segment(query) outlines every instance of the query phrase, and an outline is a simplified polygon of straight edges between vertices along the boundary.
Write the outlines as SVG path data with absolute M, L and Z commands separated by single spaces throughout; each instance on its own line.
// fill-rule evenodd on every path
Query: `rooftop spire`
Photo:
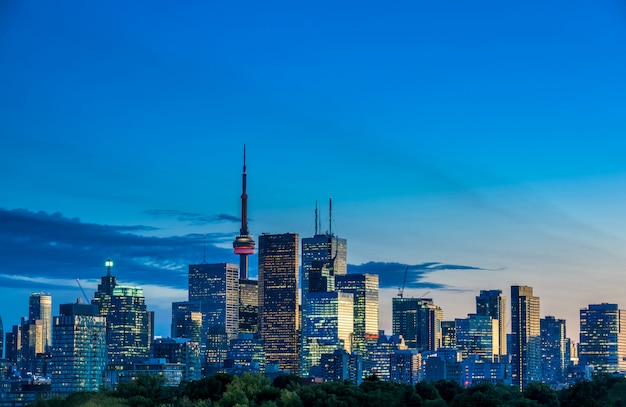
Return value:
M 241 225 L 240 232 L 233 243 L 234 253 L 240 255 L 240 278 L 248 280 L 248 255 L 254 254 L 255 243 L 252 237 L 249 233 L 247 221 L 247 201 L 248 197 L 246 189 L 247 185 L 246 156 L 246 147 L 244 143 L 243 156 L 242 191 L 241 200 Z

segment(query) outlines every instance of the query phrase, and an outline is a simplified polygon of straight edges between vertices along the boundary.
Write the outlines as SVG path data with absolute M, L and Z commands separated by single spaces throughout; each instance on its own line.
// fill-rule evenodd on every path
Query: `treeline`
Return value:
M 501 406 L 520 407 L 548 406 L 553 407 L 626 407 L 626 378 L 601 374 L 590 381 L 582 381 L 567 389 L 556 391 L 542 383 L 530 383 L 522 393 L 513 387 L 501 384 L 480 383 L 465 389 L 453 381 L 423 382 L 413 385 L 383 381 L 371 377 L 358 386 L 348 381 L 306 385 L 301 385 L 298 377 L 291 375 L 281 376 L 272 381 L 262 375 L 244 374 L 240 376 L 218 374 L 198 381 L 183 383 L 177 388 L 164 386 L 164 380 L 161 376 L 141 375 L 131 382 L 120 384 L 116 390 L 104 390 L 98 393 L 76 393 L 64 398 L 35 401 L 31 406 L 39 407 L 207 407 L 362 407 L 497 407 Z

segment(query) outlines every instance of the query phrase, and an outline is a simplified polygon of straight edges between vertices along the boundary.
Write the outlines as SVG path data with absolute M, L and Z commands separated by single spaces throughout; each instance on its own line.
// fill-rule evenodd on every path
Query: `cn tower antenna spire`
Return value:
M 248 197 L 247 192 L 247 180 L 246 157 L 246 147 L 244 143 L 243 156 L 242 189 L 241 202 L 241 223 L 240 234 L 235 239 L 233 243 L 234 253 L 240 255 L 240 279 L 248 280 L 248 255 L 254 254 L 255 243 L 252 237 L 249 233 L 247 219 L 247 201 Z

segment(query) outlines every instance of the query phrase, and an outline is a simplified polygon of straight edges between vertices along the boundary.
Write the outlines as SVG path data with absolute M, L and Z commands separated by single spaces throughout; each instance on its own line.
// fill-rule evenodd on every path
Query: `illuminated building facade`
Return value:
M 457 347 L 461 352 L 463 359 L 473 356 L 486 360 L 493 361 L 495 355 L 498 355 L 499 347 L 499 332 L 498 321 L 493 319 L 491 316 L 471 314 L 466 319 L 456 319 L 455 323 L 456 327 L 456 343 Z
M 204 263 L 189 265 L 188 284 L 189 302 L 197 302 L 201 303 L 203 338 L 207 354 L 207 362 L 212 364 L 221 363 L 226 359 L 226 352 L 228 348 L 228 341 L 237 337 L 239 322 L 239 272 L 237 264 L 221 263 L 213 264 Z
M 506 296 L 503 295 L 501 290 L 481 290 L 479 295 L 476 298 L 476 315 L 489 316 L 498 322 L 498 333 L 499 341 L 496 354 L 500 355 L 504 355 L 507 353 L 506 328 L 507 315 L 506 308 Z
M 258 273 L 259 277 L 259 325 L 266 358 L 266 364 L 278 365 L 282 370 L 288 370 L 294 374 L 298 373 L 298 356 L 300 325 L 298 298 L 299 238 L 297 234 L 288 233 L 284 234 L 264 234 L 259 237 Z
M 202 321 L 201 304 L 197 301 L 186 301 L 182 302 L 172 302 L 172 313 L 171 336 L 173 338 L 187 338 L 200 345 L 202 342 Z
M 183 375 L 182 379 L 185 381 L 200 380 L 202 376 L 201 365 L 202 364 L 200 344 L 188 338 L 158 338 L 153 341 L 151 348 L 151 358 L 164 359 L 169 363 L 183 365 Z
M 384 331 L 380 331 L 376 345 L 370 347 L 368 351 L 369 363 L 369 375 L 375 375 L 382 380 L 386 381 L 390 380 L 391 364 L 392 357 L 396 350 L 406 350 L 407 348 L 402 335 L 385 336 Z
M 259 329 L 258 322 L 259 309 L 258 306 L 259 303 L 258 298 L 258 280 L 239 280 L 239 334 L 258 334 Z
M 441 323 L 443 319 L 443 313 L 442 309 L 433 303 L 432 299 L 428 298 L 408 298 L 396 297 L 392 299 L 392 327 L 394 335 L 402 335 L 408 348 L 417 350 L 421 352 L 429 350 L 434 351 L 441 347 L 442 341 L 442 336 Z
M 48 352 L 51 344 L 52 302 L 52 298 L 49 293 L 39 292 L 34 293 L 30 293 L 29 302 L 29 323 L 33 323 L 37 320 L 41 320 L 42 329 L 41 333 L 42 349 L 41 353 Z
M 106 335 L 108 348 L 109 364 L 117 368 L 126 368 L 137 362 L 148 358 L 150 345 L 148 315 L 142 288 L 134 286 L 115 285 L 112 292 L 109 311 L 106 317 Z
M 368 347 L 377 343 L 378 337 L 379 313 L 379 276 L 372 274 L 344 274 L 335 276 L 335 286 L 338 291 L 354 294 L 354 326 L 352 342 L 352 351 L 360 353 L 367 359 L 367 351 Z
M 442 333 L 442 348 L 457 348 L 456 335 L 456 321 L 441 321 Z
M 528 286 L 511 286 L 511 332 L 512 384 L 523 390 L 527 383 L 541 381 L 541 351 L 540 328 L 540 298 L 533 295 L 533 288 Z
M 579 355 L 579 364 L 586 366 L 593 366 L 595 372 L 602 373 L 609 373 L 621 371 L 626 371 L 626 312 L 618 308 L 618 304 L 601 303 L 603 304 L 591 304 L 585 309 L 580 309 L 580 332 Z
M 320 365 L 320 359 L 323 354 L 331 354 L 338 349 L 343 349 L 349 353 L 352 351 L 352 335 L 354 324 L 354 294 L 338 291 L 318 292 L 309 293 L 309 301 L 303 305 L 307 312 L 302 331 L 303 343 L 301 363 L 302 375 L 309 376 L 312 368 Z
M 566 375 L 566 369 L 569 365 L 570 353 L 569 348 L 570 342 L 566 336 L 566 321 L 563 319 L 558 319 L 553 316 L 547 316 L 544 318 L 540 319 L 540 324 L 542 371 L 541 375 L 543 383 L 549 384 L 555 387 L 562 383 L 565 383 Z
M 52 355 L 52 384 L 51 391 L 56 395 L 66 395 L 77 391 L 98 392 L 103 383 L 103 372 L 107 364 L 106 325 L 106 319 L 99 315 L 99 310 L 96 305 L 75 303 L 77 304 L 61 304 L 60 309 L 60 316 L 54 316 L 52 334 L 53 338 Z

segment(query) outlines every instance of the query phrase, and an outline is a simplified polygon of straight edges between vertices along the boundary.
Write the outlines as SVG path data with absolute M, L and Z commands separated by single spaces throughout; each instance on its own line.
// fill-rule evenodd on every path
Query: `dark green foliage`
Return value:
M 415 387 L 407 384 L 397 383 L 378 380 L 377 378 L 371 378 L 362 382 L 360 387 L 364 394 L 363 405 L 371 407 L 402 407 L 409 406 L 413 407 L 422 405 L 422 399 L 417 393 Z
M 539 405 L 533 401 L 528 405 L 517 388 L 501 384 L 494 385 L 490 383 L 479 383 L 467 389 L 462 393 L 456 395 L 451 402 L 449 406 L 456 407 L 489 407 L 512 406 L 528 406 Z
M 119 384 L 116 391 L 112 393 L 116 396 L 126 400 L 131 407 L 145 407 L 163 404 L 171 403 L 177 398 L 177 389 L 165 386 L 165 380 L 162 376 L 147 374 L 141 374 L 129 382 L 124 382 Z
M 607 374 L 597 376 L 591 381 L 582 381 L 577 383 L 569 388 L 562 390 L 559 395 L 561 403 L 561 407 L 611 407 L 626 406 L 626 378 L 614 376 Z
M 183 396 L 185 396 L 191 400 L 204 400 L 209 399 L 214 402 L 219 401 L 226 390 L 227 385 L 231 383 L 234 376 L 229 374 L 219 373 L 218 374 L 195 381 L 189 382 L 181 385 L 181 392 Z
M 417 392 L 423 400 L 434 400 L 440 398 L 439 392 L 438 392 L 437 388 L 430 383 L 422 381 L 416 384 L 415 387 Z
M 288 389 L 293 390 L 299 387 L 300 383 L 298 376 L 291 374 L 285 374 L 276 377 L 272 382 L 272 386 L 281 389 Z
M 526 399 L 536 401 L 540 406 L 553 407 L 559 407 L 560 405 L 558 395 L 556 391 L 546 384 L 533 382 L 534 383 L 530 383 L 524 388 L 523 395 Z
M 449 404 L 456 395 L 464 392 L 465 390 L 460 384 L 455 381 L 447 380 L 440 380 L 433 383 L 433 385 L 437 390 L 441 398 L 448 404 Z

